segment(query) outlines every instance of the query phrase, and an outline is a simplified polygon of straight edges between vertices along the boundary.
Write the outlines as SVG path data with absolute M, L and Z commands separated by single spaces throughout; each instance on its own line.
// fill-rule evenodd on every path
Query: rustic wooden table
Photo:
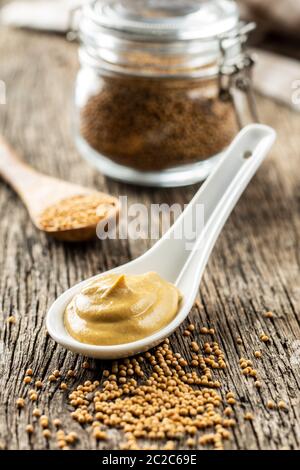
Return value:
M 207 324 L 215 328 L 217 337 L 226 354 L 228 369 L 214 374 L 222 384 L 220 392 L 223 396 L 227 390 L 234 390 L 238 401 L 235 411 L 236 426 L 227 449 L 291 449 L 300 447 L 300 312 L 299 268 L 300 264 L 300 215 L 299 211 L 300 195 L 299 165 L 300 153 L 299 115 L 266 100 L 258 99 L 262 120 L 278 129 L 278 140 L 273 151 L 239 202 L 219 239 L 204 276 L 200 291 L 200 308 L 194 308 L 189 318 L 198 327 Z M 84 358 L 66 351 L 47 336 L 44 320 L 47 310 L 56 297 L 71 285 L 94 274 L 125 262 L 144 252 L 150 246 L 151 241 L 95 241 L 87 244 L 71 245 L 55 242 L 34 229 L 22 204 L 8 186 L 1 182 L 0 189 L 0 294 L 1 310 L 0 437 L 1 447 L 7 449 L 33 449 L 56 448 L 55 440 L 46 441 L 39 430 L 30 438 L 24 430 L 30 420 L 33 406 L 27 399 L 28 388 L 23 383 L 24 371 L 30 367 L 37 378 L 46 379 L 54 368 L 64 372 L 73 367 L 77 370 L 75 385 L 89 378 L 99 378 L 105 364 L 91 359 L 89 370 L 82 368 Z M 77 67 L 76 45 L 67 43 L 62 37 L 2 29 L 0 35 L 0 77 L 7 85 L 7 105 L 0 105 L 0 131 L 32 165 L 43 172 L 110 192 L 116 195 L 127 195 L 130 202 L 159 203 L 188 202 L 199 186 L 172 190 L 144 189 L 115 183 L 104 178 L 81 159 L 74 147 L 71 128 L 73 86 Z M 67 399 L 68 392 L 61 392 L 58 386 L 48 384 L 40 395 L 38 406 L 51 418 L 60 417 L 68 428 L 77 431 L 81 439 L 76 448 L 100 448 L 88 432 L 72 420 Z M 259 374 L 263 388 L 258 393 L 252 381 L 242 376 L 238 363 L 240 356 L 252 357 Z M 172 336 L 173 349 L 190 358 L 190 347 L 182 337 L 183 327 Z M 288 404 L 288 411 L 269 410 L 265 404 L 270 399 L 277 403 L 282 399 Z M 115 432 L 103 448 L 116 448 L 121 436 Z M 26 407 L 21 411 L 16 411 L 16 398 L 22 396 L 26 398 Z M 272 338 L 269 346 L 260 342 L 259 335 L 264 331 Z M 258 349 L 264 350 L 262 359 L 253 359 L 253 352 Z M 254 420 L 250 422 L 244 420 L 245 411 L 253 412 Z M 263 313 L 269 310 L 274 312 L 274 319 L 264 318 Z M 6 319 L 11 315 L 16 316 L 16 325 L 9 324 Z M 202 344 L 205 338 L 196 333 L 197 340 Z

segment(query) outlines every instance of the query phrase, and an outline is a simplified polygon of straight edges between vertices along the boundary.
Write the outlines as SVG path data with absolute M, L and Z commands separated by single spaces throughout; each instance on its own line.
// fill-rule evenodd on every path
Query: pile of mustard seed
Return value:
M 224 389 L 221 382 L 214 377 L 216 369 L 222 374 L 228 367 L 224 354 L 218 342 L 211 338 L 215 333 L 214 329 L 203 327 L 200 333 L 211 336 L 201 347 L 194 339 L 189 341 L 191 353 L 189 360 L 172 350 L 168 339 L 151 351 L 138 356 L 112 362 L 110 369 L 105 369 L 98 381 L 87 380 L 74 389 L 70 382 L 76 378 L 76 372 L 69 369 L 65 375 L 57 369 L 53 370 L 46 381 L 33 379 L 33 369 L 27 369 L 23 380 L 24 384 L 35 388 L 30 388 L 27 394 L 29 401 L 34 403 L 31 420 L 25 430 L 31 437 L 37 430 L 37 425 L 46 441 L 55 438 L 57 449 L 68 450 L 80 442 L 76 431 L 67 432 L 58 418 L 51 420 L 38 408 L 38 402 L 42 393 L 46 388 L 54 385 L 67 394 L 71 417 L 90 434 L 95 441 L 103 441 L 110 445 L 110 440 L 113 436 L 113 431 L 117 430 L 120 437 L 119 448 L 124 450 L 157 449 L 167 450 L 193 448 L 212 448 L 218 450 L 224 449 L 226 441 L 231 438 L 233 428 L 236 424 L 234 417 L 238 400 L 232 391 Z M 253 379 L 256 388 L 261 388 L 262 383 L 258 380 L 258 374 L 250 359 L 241 356 L 239 360 L 240 371 L 246 380 Z M 265 402 L 266 409 L 288 411 L 288 407 L 285 401 L 281 400 L 276 404 L 271 399 Z M 16 400 L 16 407 L 21 411 L 26 405 L 25 399 L 21 397 Z M 255 418 L 252 413 L 245 410 L 244 421 L 251 421 Z M 262 357 L 261 351 L 254 351 L 253 355 L 257 360 Z M 195 327 L 192 323 L 185 331 L 191 333 L 195 332 Z M 82 369 L 90 369 L 89 363 L 85 360 L 82 364 Z
M 230 428 L 235 425 L 235 420 L 222 413 L 222 400 L 218 390 L 222 384 L 212 378 L 212 367 L 222 369 L 226 367 L 224 357 L 217 342 L 212 343 L 208 357 L 198 353 L 192 355 L 192 367 L 200 367 L 200 374 L 195 371 L 186 372 L 187 361 L 178 353 L 174 353 L 170 348 L 169 341 L 165 340 L 163 344 L 157 347 L 152 353 L 148 352 L 140 356 L 113 363 L 111 370 L 104 370 L 103 375 L 104 380 L 99 388 L 99 381 L 86 381 L 69 394 L 69 403 L 74 409 L 71 417 L 82 425 L 91 426 L 91 432 L 96 440 L 107 440 L 109 428 L 123 431 L 124 440 L 119 448 L 134 450 L 145 448 L 145 441 L 162 441 L 162 449 L 171 449 L 181 446 L 194 447 L 199 444 L 203 446 L 209 445 L 216 449 L 223 449 L 225 440 L 231 438 Z M 141 368 L 141 364 L 152 371 L 146 379 Z
M 102 193 L 95 192 L 93 193 L 73 196 L 62 200 L 57 203 L 52 205 L 44 210 L 40 216 L 39 221 L 40 228 L 46 231 L 60 231 L 77 229 L 92 226 L 96 226 L 103 218 L 107 217 L 108 213 L 115 205 L 113 198 Z

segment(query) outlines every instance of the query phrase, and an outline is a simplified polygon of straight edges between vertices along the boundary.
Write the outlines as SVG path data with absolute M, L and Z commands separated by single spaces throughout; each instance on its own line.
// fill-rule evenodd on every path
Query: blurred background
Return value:
M 250 44 L 256 56 L 257 65 L 254 76 L 254 86 L 258 92 L 299 111 L 300 105 L 291 99 L 293 85 L 300 77 L 300 0 L 236 0 L 240 7 L 242 19 L 256 21 L 257 27 L 251 36 Z M 76 24 L 76 7 L 90 0 L 26 0 L 22 1 L 10 0 L 0 0 L 0 24 L 4 25 L 54 31 L 65 35 L 72 22 Z
M 252 37 L 252 43 L 256 45 L 272 51 L 275 51 L 300 59 L 300 4 L 299 0 L 238 0 L 240 7 L 242 17 L 249 20 L 254 20 L 258 26 Z

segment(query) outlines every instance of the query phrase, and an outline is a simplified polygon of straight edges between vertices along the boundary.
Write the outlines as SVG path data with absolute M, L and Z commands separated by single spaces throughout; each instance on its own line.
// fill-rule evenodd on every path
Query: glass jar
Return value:
M 237 6 L 233 0 L 171 0 L 97 0 L 83 8 L 79 28 L 80 43 L 79 56 L 81 66 L 77 77 L 75 97 L 76 107 L 76 144 L 82 156 L 95 165 L 102 173 L 115 179 L 137 184 L 156 186 L 177 186 L 195 183 L 207 177 L 221 154 L 236 134 L 241 124 L 241 116 L 236 103 L 234 90 L 242 90 L 251 106 L 252 114 L 255 110 L 251 88 L 250 70 L 253 62 L 243 49 L 252 25 L 240 24 Z

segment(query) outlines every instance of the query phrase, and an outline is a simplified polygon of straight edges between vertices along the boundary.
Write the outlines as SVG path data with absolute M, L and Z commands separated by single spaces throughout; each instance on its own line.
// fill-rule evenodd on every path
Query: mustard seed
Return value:
M 196 440 L 192 438 L 189 438 L 188 440 L 187 438 L 186 445 L 191 448 L 195 447 L 196 443 Z
M 63 439 L 59 439 L 57 442 L 58 447 L 61 449 L 65 449 L 66 445 L 66 441 Z
M 263 342 L 269 342 L 270 340 L 269 336 L 268 336 L 265 334 L 261 334 L 260 336 L 260 340 Z
M 85 369 L 89 369 L 90 367 L 90 365 L 88 361 L 84 361 L 82 364 L 82 367 Z
M 78 434 L 75 432 L 73 431 L 69 433 L 69 436 L 73 439 L 73 443 L 74 442 L 78 440 Z
M 62 382 L 60 385 L 60 389 L 63 390 L 67 390 L 67 388 L 68 388 L 66 383 Z
M 47 416 L 46 415 L 42 415 L 40 418 L 40 421 L 39 421 L 42 428 L 48 428 L 49 422 L 49 420 Z
M 20 408 L 24 408 L 25 404 L 25 400 L 22 398 L 18 398 L 16 401 L 17 408 L 22 409 Z
M 33 434 L 34 430 L 33 426 L 30 424 L 25 427 L 27 428 L 25 428 L 27 433 L 29 434 Z
M 30 376 L 25 376 L 23 380 L 24 384 L 30 384 L 32 379 Z
M 200 348 L 199 349 L 199 345 L 195 342 L 192 342 L 191 345 L 192 350 L 196 352 L 198 352 Z
M 195 325 L 193 324 L 189 324 L 188 328 L 187 329 L 192 332 L 193 331 L 195 330 Z
M 37 389 L 41 389 L 43 385 L 42 381 L 38 380 L 35 382 L 35 386 Z
M 67 376 L 70 377 L 74 377 L 75 375 L 75 374 L 74 370 L 70 369 L 69 371 L 68 369 Z
M 246 414 L 245 412 L 244 419 L 250 421 L 254 420 L 253 419 L 253 417 L 252 413 L 248 412 Z
M 266 311 L 268 312 L 264 312 L 263 315 L 265 318 L 269 318 L 269 319 L 274 317 L 274 315 L 272 311 Z
M 57 418 L 56 417 L 53 421 L 54 426 L 57 428 L 61 426 L 61 420 Z
M 16 324 L 16 317 L 12 315 L 7 318 L 7 323 L 10 324 Z
M 33 411 L 33 413 L 32 413 L 34 417 L 39 417 L 41 416 L 41 412 L 38 408 L 34 408 Z
M 227 416 L 231 416 L 233 413 L 233 409 L 230 407 L 226 407 L 224 411 L 224 414 Z
M 261 388 L 262 385 L 260 381 L 255 381 L 254 384 L 256 387 L 257 388 Z
M 48 429 L 44 429 L 42 433 L 45 439 L 50 439 L 51 437 L 51 431 Z
M 206 327 L 201 327 L 200 329 L 200 333 L 203 334 L 208 334 L 209 333 L 209 329 Z
M 32 376 L 33 375 L 33 371 L 30 367 L 28 370 L 27 368 L 25 375 L 28 376 Z
M 95 428 L 94 427 L 93 436 L 96 440 L 106 440 L 107 438 L 107 434 L 103 431 L 99 430 L 101 429 Z
M 53 382 L 57 381 L 57 379 L 55 375 L 51 374 L 48 379 L 50 381 L 48 382 Z
M 31 401 L 37 401 L 38 397 L 39 396 L 35 393 L 31 393 L 29 398 L 30 398 Z
M 283 410 L 287 410 L 288 408 L 287 404 L 282 400 L 281 399 L 278 403 L 278 408 Z
M 236 404 L 236 400 L 233 398 L 228 398 L 227 401 L 227 403 L 231 405 L 235 405 Z
M 268 400 L 267 403 L 267 408 L 271 410 L 272 409 L 274 409 L 276 405 L 275 404 L 272 400 Z
M 262 356 L 262 355 L 261 351 L 256 351 L 255 350 L 254 355 L 256 358 L 261 358 Z
M 57 379 L 60 375 L 60 371 L 56 369 L 56 370 L 53 371 L 53 374 Z

